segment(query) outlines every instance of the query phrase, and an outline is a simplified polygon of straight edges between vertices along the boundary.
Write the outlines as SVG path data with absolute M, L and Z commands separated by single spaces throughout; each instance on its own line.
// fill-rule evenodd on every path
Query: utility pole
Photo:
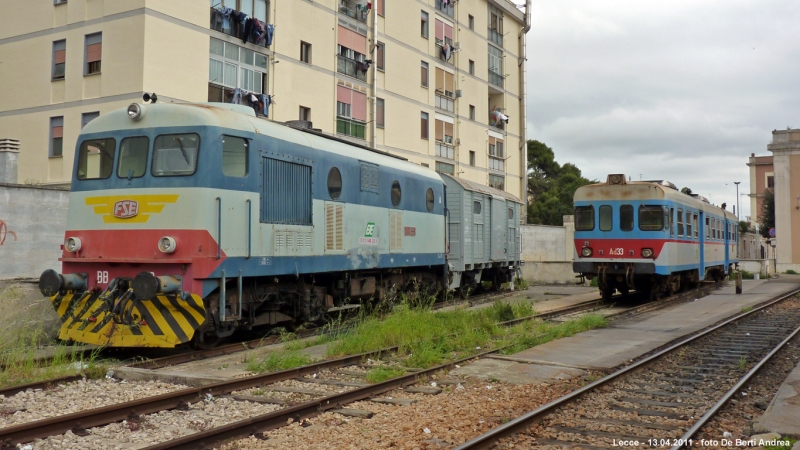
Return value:
M 737 221 L 740 220 L 740 205 L 739 188 L 739 184 L 742 183 L 738 181 L 733 183 L 736 185 L 737 210 L 736 212 L 737 216 Z

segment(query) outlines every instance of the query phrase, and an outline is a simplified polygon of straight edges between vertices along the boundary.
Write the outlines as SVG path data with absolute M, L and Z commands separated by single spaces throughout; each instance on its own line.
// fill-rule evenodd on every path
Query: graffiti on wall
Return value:
M 8 235 L 12 236 L 15 242 L 17 240 L 17 234 L 9 229 L 5 221 L 0 218 L 0 246 L 4 245 L 5 242 Z

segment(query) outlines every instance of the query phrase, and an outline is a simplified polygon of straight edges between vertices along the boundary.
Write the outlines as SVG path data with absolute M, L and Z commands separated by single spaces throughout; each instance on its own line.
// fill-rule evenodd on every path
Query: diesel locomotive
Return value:
M 664 181 L 635 182 L 626 180 L 625 174 L 611 174 L 606 182 L 579 187 L 574 196 L 575 216 L 574 272 L 590 279 L 596 278 L 603 298 L 609 299 L 617 291 L 625 294 L 631 290 L 648 293 L 653 300 L 665 293 L 671 294 L 683 288 L 696 286 L 700 281 L 710 279 L 717 281 L 723 280 L 738 263 L 738 221 L 734 214 L 711 204 L 703 197 L 679 191 L 672 183 Z
M 62 320 L 60 339 L 107 346 L 142 347 L 208 346 L 238 331 L 322 321 L 326 314 L 371 299 L 380 299 L 411 287 L 437 291 L 474 288 L 487 278 L 497 285 L 512 280 L 520 264 L 519 227 L 522 202 L 506 192 L 440 174 L 396 156 L 356 144 L 296 124 L 291 126 L 256 117 L 251 107 L 226 104 L 134 104 L 96 118 L 83 128 L 77 142 L 64 244 L 62 250 L 62 271 L 46 270 L 38 283 Z

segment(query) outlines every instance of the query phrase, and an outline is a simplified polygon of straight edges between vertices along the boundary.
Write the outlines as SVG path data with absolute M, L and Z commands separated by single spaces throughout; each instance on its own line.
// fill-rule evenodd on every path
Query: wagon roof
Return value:
M 460 178 L 456 178 L 446 174 L 440 174 L 444 177 L 446 177 L 454 181 L 467 190 L 486 194 L 505 198 L 506 199 L 521 204 L 521 200 L 510 193 L 493 188 Z

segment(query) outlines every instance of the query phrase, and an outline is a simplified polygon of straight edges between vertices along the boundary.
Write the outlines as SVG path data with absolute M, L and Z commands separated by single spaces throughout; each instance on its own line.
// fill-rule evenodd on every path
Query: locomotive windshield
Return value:
M 118 167 L 117 174 L 119 178 L 136 178 L 144 176 L 146 171 L 149 143 L 149 138 L 142 136 L 138 137 L 132 137 L 126 138 L 121 141 Z
M 594 206 L 579 206 L 575 208 L 575 227 L 576 231 L 590 231 L 594 229 Z
M 160 135 L 155 139 L 153 160 L 152 175 L 157 176 L 171 176 L 190 175 L 194 174 L 197 164 L 197 158 L 200 142 L 200 138 L 198 134 L 190 134 Z
M 93 139 L 84 141 L 80 146 L 79 154 L 77 178 L 81 180 L 96 179 L 104 179 L 109 177 L 113 170 L 114 157 L 116 141 L 110 138 L 108 139 Z
M 644 231 L 660 231 L 664 229 L 664 211 L 661 206 L 653 205 L 641 205 L 639 208 L 639 228 Z

